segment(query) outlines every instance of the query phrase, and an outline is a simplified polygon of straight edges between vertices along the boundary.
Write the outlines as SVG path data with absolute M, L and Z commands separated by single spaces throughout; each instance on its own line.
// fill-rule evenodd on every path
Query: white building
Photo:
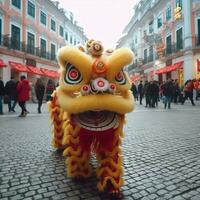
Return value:
M 84 44 L 87 39 L 85 34 L 82 28 L 78 26 L 71 12 L 68 12 L 61 8 L 59 8 L 58 2 L 47 0 L 0 0 L 0 76 L 3 77 L 3 81 L 5 82 L 9 80 L 11 76 L 14 76 L 17 80 L 21 74 L 24 73 L 33 84 L 38 76 L 42 77 L 45 82 L 50 78 L 57 81 L 58 77 L 58 65 L 56 59 L 56 53 L 59 48 L 66 45 L 71 45 Z
M 125 36 L 120 39 L 118 43 L 118 47 L 123 46 L 129 46 L 135 52 L 135 63 L 128 67 L 129 73 L 133 75 L 133 79 L 155 79 L 161 82 L 166 80 L 167 78 L 178 79 L 180 85 L 182 85 L 187 79 L 200 78 L 200 62 L 198 62 L 200 58 L 200 0 L 141 0 L 134 8 L 135 12 L 131 20 L 124 29 Z

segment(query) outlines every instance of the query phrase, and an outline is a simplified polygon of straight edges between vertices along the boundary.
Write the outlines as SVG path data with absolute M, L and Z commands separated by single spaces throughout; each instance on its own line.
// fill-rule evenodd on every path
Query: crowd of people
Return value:
M 15 112 L 15 108 L 17 104 L 17 102 L 21 109 L 21 112 L 19 116 L 20 117 L 25 117 L 29 112 L 27 108 L 26 102 L 30 100 L 30 97 L 31 85 L 28 80 L 23 74 L 18 82 L 16 79 L 15 81 L 14 77 L 10 77 L 12 78 L 4 84 L 4 83 L 0 78 L 0 115 L 4 115 L 3 108 L 3 104 L 5 101 L 8 105 L 8 112 Z M 56 87 L 54 82 L 50 79 L 48 81 L 46 85 L 44 83 L 41 78 L 38 78 L 34 86 L 34 89 L 38 105 L 37 110 L 38 113 L 41 113 L 41 108 L 43 101 L 44 100 L 48 101 L 51 100 L 51 95 L 54 90 Z M 46 99 L 43 98 L 46 96 Z
M 175 103 L 175 104 L 179 103 L 184 104 L 187 98 L 188 100 L 188 97 L 194 107 L 195 106 L 194 99 L 194 95 L 197 101 L 200 96 L 200 79 L 198 80 L 195 79 L 186 81 L 183 87 L 179 87 L 178 80 L 174 80 L 168 79 L 166 82 L 160 83 L 157 81 L 145 81 L 144 84 L 141 80 L 137 87 L 133 82 L 132 85 L 131 90 L 136 101 L 138 100 L 142 106 L 143 99 L 145 99 L 145 107 L 150 107 L 154 108 L 158 106 L 158 101 L 162 101 L 166 110 L 166 108 L 170 109 L 171 107 L 171 102 Z

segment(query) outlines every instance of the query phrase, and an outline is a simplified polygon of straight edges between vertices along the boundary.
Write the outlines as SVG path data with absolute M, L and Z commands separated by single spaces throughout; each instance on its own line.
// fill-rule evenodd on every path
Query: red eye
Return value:
M 115 81 L 120 84 L 122 85 L 126 84 L 126 79 L 123 71 L 120 71 L 115 77 Z
M 82 81 L 82 77 L 80 71 L 72 65 L 69 63 L 66 65 L 66 69 L 65 82 L 68 84 L 73 84 L 71 85 L 76 84 L 77 84 L 81 82 Z
M 73 79 L 76 79 L 78 76 L 78 72 L 75 70 L 71 70 L 69 74 L 69 77 Z
M 121 80 L 123 76 L 122 77 L 122 72 L 119 72 L 116 77 L 117 77 L 118 80 Z

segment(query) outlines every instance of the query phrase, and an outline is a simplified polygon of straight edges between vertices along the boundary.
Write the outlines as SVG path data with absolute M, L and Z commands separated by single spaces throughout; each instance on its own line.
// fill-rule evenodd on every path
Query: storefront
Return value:
M 158 75 L 158 80 L 161 82 L 165 81 L 170 78 L 171 79 L 175 80 L 177 79 L 180 86 L 183 86 L 184 83 L 183 68 L 184 61 L 180 61 L 182 62 L 178 62 L 168 66 L 156 70 L 155 73 L 156 74 Z
M 3 76 L 3 68 L 6 67 L 7 67 L 7 66 L 1 58 L 0 61 L 0 78 L 4 77 Z
M 26 75 L 26 76 L 29 81 L 31 88 L 31 98 L 34 103 L 35 99 L 35 93 L 34 86 L 36 82 L 37 78 L 41 78 L 45 86 L 50 78 L 57 86 L 59 75 L 57 71 L 45 69 L 46 68 L 40 68 L 32 66 L 26 65 L 19 63 L 11 61 L 9 61 L 9 65 L 11 69 L 11 76 L 13 76 L 17 81 L 22 74 Z
M 141 80 L 141 76 L 139 75 L 130 75 L 131 82 L 137 85 L 140 80 Z

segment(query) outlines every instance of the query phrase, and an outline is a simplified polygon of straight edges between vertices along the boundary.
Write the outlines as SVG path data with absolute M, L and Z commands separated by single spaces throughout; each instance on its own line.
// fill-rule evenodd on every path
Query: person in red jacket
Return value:
M 195 106 L 195 104 L 193 98 L 193 93 L 194 85 L 193 80 L 189 80 L 187 81 L 186 82 L 184 87 L 184 91 L 185 95 L 183 99 L 182 104 L 184 104 L 185 100 L 189 98 L 193 106 Z
M 20 78 L 20 81 L 17 86 L 17 98 L 19 105 L 20 106 L 22 110 L 20 115 L 18 116 L 21 117 L 25 117 L 28 112 L 27 113 L 26 106 L 26 101 L 30 100 L 29 99 L 29 97 L 30 87 L 29 82 L 23 74 Z

